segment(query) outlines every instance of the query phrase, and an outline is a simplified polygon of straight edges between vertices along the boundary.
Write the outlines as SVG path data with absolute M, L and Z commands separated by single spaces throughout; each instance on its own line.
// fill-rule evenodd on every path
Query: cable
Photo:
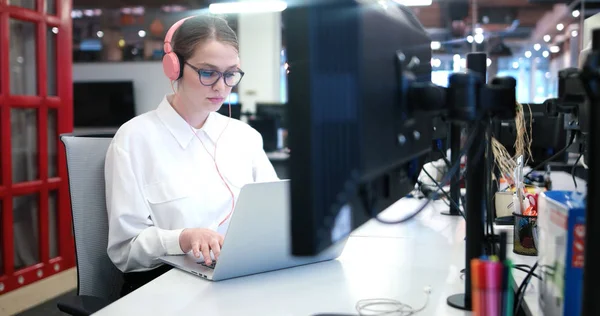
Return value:
M 452 166 L 450 161 L 446 158 L 446 154 L 441 148 L 437 147 L 436 147 L 438 150 L 442 155 L 443 159 L 446 164 L 448 169 L 452 168 L 450 167 Z M 459 197 L 460 201 L 465 209 L 466 211 L 466 201 L 464 196 L 459 192 Z M 463 179 L 460 176 L 458 182 Z M 460 157 L 459 160 L 460 162 Z M 459 190 L 460 192 L 460 187 Z
M 575 162 L 572 168 L 571 173 L 573 181 L 576 190 L 577 188 L 578 190 L 577 180 L 576 182 L 575 172 L 577 165 L 582 157 L 583 157 L 583 153 L 581 153 Z
M 532 268 L 529 271 L 525 278 L 520 285 L 516 294 L 516 296 L 518 299 L 517 303 L 515 307 L 514 314 L 516 315 L 519 310 L 522 303 L 523 302 L 526 290 L 527 287 L 530 282 L 531 278 L 534 273 L 534 272 L 538 265 L 537 261 Z
M 464 213 L 460 210 L 460 206 L 456 203 L 437 181 L 431 176 L 425 168 L 423 168 L 424 173 L 429 177 L 431 181 L 433 181 L 438 188 L 438 190 L 442 192 L 453 206 L 458 210 L 462 217 L 466 219 L 466 217 Z
M 355 307 L 360 316 L 372 316 L 391 315 L 406 316 L 413 315 L 422 311 L 427 307 L 431 291 L 431 287 L 427 286 L 424 290 L 426 297 L 425 303 L 419 309 L 415 309 L 409 305 L 396 300 L 381 298 L 359 300 Z
M 575 133 L 572 133 L 569 143 L 555 154 L 549 158 L 545 160 L 533 168 L 523 177 L 532 180 L 529 176 L 530 175 L 537 169 L 538 169 L 542 167 L 548 163 L 552 161 L 561 155 L 573 144 L 575 137 Z
M 442 180 L 440 184 L 443 186 L 449 182 L 457 171 L 460 167 L 460 158 L 469 150 L 472 145 L 477 134 L 479 129 L 479 124 L 477 124 L 475 128 L 467 140 L 457 162 L 455 163 Z M 395 221 L 390 221 L 384 220 L 379 217 L 375 215 L 371 212 L 369 215 L 379 222 L 385 224 L 389 224 L 391 225 L 404 223 L 412 219 L 417 216 L 420 212 L 424 210 L 431 201 L 439 196 L 438 192 L 434 192 L 434 194 L 428 197 L 428 199 L 423 203 L 419 209 L 410 215 L 402 219 Z M 481 156 L 481 151 L 485 148 L 485 144 L 483 141 L 480 145 L 479 152 L 477 156 Z M 476 122 L 480 123 L 480 120 L 476 120 Z
M 528 273 L 531 271 L 531 267 L 527 266 L 529 269 L 526 268 L 519 265 L 516 265 L 512 268 Z M 532 273 L 533 277 L 535 277 L 541 280 L 542 278 L 538 275 L 534 273 Z

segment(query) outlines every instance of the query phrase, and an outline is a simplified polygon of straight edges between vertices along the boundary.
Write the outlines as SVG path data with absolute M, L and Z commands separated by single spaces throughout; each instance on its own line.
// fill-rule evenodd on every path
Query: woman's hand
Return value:
M 217 260 L 224 240 L 223 236 L 214 231 L 203 228 L 191 228 L 189 229 L 184 229 L 179 237 L 179 245 L 184 253 L 191 251 L 196 258 L 200 258 L 200 254 L 201 252 L 207 265 L 211 265 L 212 261 L 210 251 L 213 252 L 215 260 Z

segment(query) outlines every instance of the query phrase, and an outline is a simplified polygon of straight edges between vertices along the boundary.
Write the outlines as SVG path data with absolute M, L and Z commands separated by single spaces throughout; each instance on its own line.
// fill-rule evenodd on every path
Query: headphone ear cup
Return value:
M 171 52 L 164 55 L 163 60 L 163 70 L 166 76 L 171 80 L 177 80 L 181 77 L 182 71 L 182 66 L 179 58 L 176 54 Z
M 178 61 L 179 68 L 179 72 L 177 80 L 183 77 L 184 69 L 184 63 L 183 59 L 179 54 L 175 53 L 176 56 Z

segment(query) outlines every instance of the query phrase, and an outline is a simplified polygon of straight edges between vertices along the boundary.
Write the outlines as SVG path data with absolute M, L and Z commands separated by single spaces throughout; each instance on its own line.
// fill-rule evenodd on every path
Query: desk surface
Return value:
M 464 268 L 465 246 L 465 223 L 462 217 L 439 215 L 448 208 L 442 201 L 434 202 L 412 221 L 402 225 L 384 225 L 372 220 L 353 232 L 341 256 L 336 260 L 217 282 L 208 281 L 179 270 L 173 269 L 141 288 L 100 311 L 94 315 L 174 315 L 181 314 L 224 315 L 316 315 L 322 313 L 356 314 L 355 304 L 361 299 L 376 298 L 389 298 L 419 308 L 425 303 L 426 297 L 423 290 L 426 286 L 431 286 L 432 290 L 427 307 L 418 315 L 468 315 L 472 314 L 448 306 L 446 302 L 447 296 L 464 292 L 464 281 L 459 271 Z M 401 218 L 415 210 L 423 201 L 412 199 L 404 199 L 397 202 L 381 215 L 388 220 Z M 536 293 L 537 282 L 533 282 L 527 292 L 524 305 L 530 315 L 540 315 Z M 510 257 L 517 263 L 535 264 L 536 258 L 516 255 L 511 252 Z M 557 175 L 555 186 L 567 180 L 568 175 Z M 519 284 L 526 274 L 515 271 L 515 282 Z
M 375 298 L 388 298 L 398 300 L 415 308 L 421 307 L 426 299 L 424 288 L 431 285 L 432 290 L 427 307 L 420 315 L 469 315 L 446 305 L 446 297 L 464 291 L 464 283 L 459 271 L 464 268 L 464 220 L 460 217 L 447 217 L 438 214 L 448 207 L 442 203 L 434 203 L 413 221 L 404 225 L 388 226 L 374 222 L 369 222 L 359 229 L 349 239 L 342 255 L 337 260 L 217 282 L 206 281 L 187 273 L 174 269 L 120 300 L 100 311 L 96 315 L 170 315 L 183 314 L 222 315 L 311 315 L 322 313 L 337 313 L 356 314 L 355 305 L 360 299 Z M 387 218 L 400 217 L 414 210 L 421 201 L 407 199 L 397 203 L 384 213 Z

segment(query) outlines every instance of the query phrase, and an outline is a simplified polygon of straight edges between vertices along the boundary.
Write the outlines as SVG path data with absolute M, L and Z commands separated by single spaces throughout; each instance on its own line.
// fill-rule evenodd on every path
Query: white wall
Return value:
M 240 46 L 241 69 L 246 73 L 239 87 L 239 100 L 245 110 L 254 112 L 256 102 L 270 102 L 277 103 L 281 102 L 281 95 L 280 91 L 281 83 L 281 36 L 282 32 L 281 19 L 281 13 L 271 13 L 241 14 L 238 19 L 238 35 Z
M 157 61 L 150 62 L 115 62 L 73 63 L 73 82 L 98 81 L 110 81 L 129 80 L 133 81 L 135 102 L 136 106 L 135 110 L 137 115 L 147 112 L 156 108 L 166 94 L 172 93 L 172 89 L 168 78 L 164 75 L 161 62 Z

